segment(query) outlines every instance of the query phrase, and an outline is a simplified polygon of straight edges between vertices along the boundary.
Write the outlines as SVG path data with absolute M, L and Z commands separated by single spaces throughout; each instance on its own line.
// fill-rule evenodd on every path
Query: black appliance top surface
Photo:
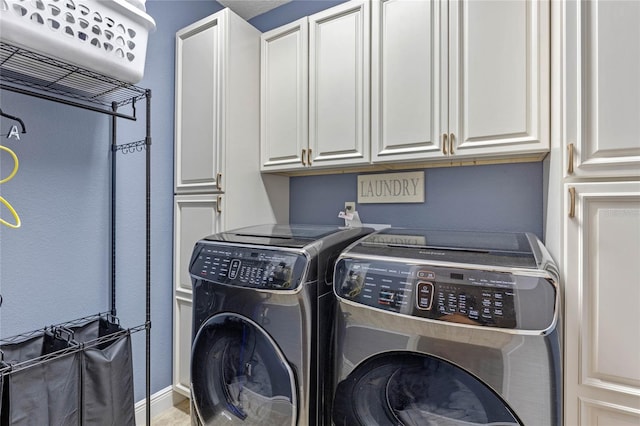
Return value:
M 399 258 L 406 258 L 429 261 L 437 261 L 508 267 L 537 268 L 537 261 L 529 238 L 534 236 L 524 233 L 431 230 L 403 228 L 386 228 L 364 238 L 349 251 L 353 253 Z
M 212 235 L 204 238 L 205 241 L 219 241 L 244 244 L 248 244 L 281 247 L 294 248 L 303 248 L 327 236 L 344 231 L 344 229 L 337 226 L 321 225 L 290 225 L 264 224 L 237 229 Z

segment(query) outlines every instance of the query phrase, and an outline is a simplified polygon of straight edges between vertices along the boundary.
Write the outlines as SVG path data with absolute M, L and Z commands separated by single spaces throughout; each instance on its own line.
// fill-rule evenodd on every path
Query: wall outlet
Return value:
M 346 213 L 351 213 L 355 212 L 356 204 L 355 202 L 345 202 L 344 207 L 345 214 Z

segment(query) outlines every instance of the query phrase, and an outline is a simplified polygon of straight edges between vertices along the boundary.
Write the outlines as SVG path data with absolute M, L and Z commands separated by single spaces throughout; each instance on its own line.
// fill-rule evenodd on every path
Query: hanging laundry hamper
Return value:
M 98 318 L 80 326 L 71 328 L 74 333 L 74 340 L 82 345 L 87 344 L 81 353 L 81 417 L 83 425 L 135 426 L 135 414 L 133 384 L 133 375 L 131 341 L 131 333 L 127 330 L 121 328 L 117 319 L 109 315 L 102 315 Z M 102 343 L 92 344 L 97 341 Z
M 155 21 L 140 8 L 124 0 L 1 0 L 0 15 L 0 40 L 42 54 L 130 83 L 140 82 L 144 73 L 148 36 L 150 32 L 155 30 Z M 15 69 L 24 75 L 31 69 L 37 69 L 39 63 L 34 60 L 32 64 L 22 64 Z M 58 82 L 65 74 L 51 76 L 51 81 Z M 34 71 L 33 77 L 42 75 Z
M 5 426 L 38 426 L 42 425 L 77 426 L 81 424 L 79 409 L 80 358 L 70 339 L 70 334 L 61 335 L 57 330 L 45 330 L 42 334 L 36 335 L 19 342 L 1 345 L 0 349 L 3 353 L 5 364 L 12 370 L 3 374 L 3 382 L 2 402 L 0 412 L 0 425 Z M 66 349 L 71 352 L 65 354 Z

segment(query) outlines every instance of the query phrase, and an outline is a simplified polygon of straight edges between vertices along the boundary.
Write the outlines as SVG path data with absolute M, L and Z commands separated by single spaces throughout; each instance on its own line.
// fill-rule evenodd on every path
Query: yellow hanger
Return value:
M 0 203 L 7 207 L 7 208 L 15 220 L 15 224 L 10 223 L 1 218 L 0 219 L 0 223 L 10 228 L 15 229 L 21 227 L 21 221 L 17 213 L 10 203 L 0 196 Z M 16 154 L 10 149 L 4 146 L 0 145 L 0 150 L 3 150 L 9 153 L 12 157 L 14 161 L 14 167 L 11 173 L 4 179 L 0 180 L 0 184 L 7 182 L 13 178 L 16 174 L 18 170 L 19 164 L 18 158 Z

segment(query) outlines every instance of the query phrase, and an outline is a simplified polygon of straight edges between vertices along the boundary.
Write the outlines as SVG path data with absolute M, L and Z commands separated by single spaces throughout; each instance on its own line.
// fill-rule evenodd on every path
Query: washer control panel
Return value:
M 509 329 L 545 329 L 553 323 L 555 310 L 555 287 L 544 278 L 483 270 L 411 264 L 343 258 L 335 266 L 334 290 L 338 297 L 386 311 L 434 320 L 453 322 L 471 325 Z
M 208 244 L 198 243 L 191 260 L 190 273 L 194 278 L 228 285 L 275 290 L 291 290 L 296 288 L 301 284 L 307 261 L 305 256 L 301 254 L 258 248 Z

